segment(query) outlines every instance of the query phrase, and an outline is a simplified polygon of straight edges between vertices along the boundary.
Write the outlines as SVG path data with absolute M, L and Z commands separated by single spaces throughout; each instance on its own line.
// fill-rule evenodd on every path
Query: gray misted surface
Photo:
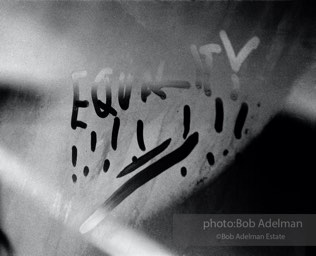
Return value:
M 35 256 L 46 255 L 103 255 L 100 251 L 78 232 L 81 224 L 96 210 L 102 207 L 121 222 L 143 231 L 178 253 L 183 253 L 181 248 L 173 248 L 170 224 L 173 212 L 226 210 L 247 211 L 247 203 L 241 208 L 235 208 L 234 196 L 224 197 L 226 185 L 216 185 L 214 192 L 208 190 L 227 166 L 233 164 L 237 153 L 241 153 L 250 142 L 260 134 L 266 124 L 281 110 L 290 110 L 315 120 L 315 85 L 314 52 L 315 40 L 313 16 L 307 3 L 285 2 L 122 2 L 114 2 L 28 2 L 0 3 L 0 149 L 18 162 L 24 167 L 9 163 L 3 155 L 0 162 L 1 208 L 1 244 L 4 253 L 12 247 L 15 255 Z M 262 249 L 224 248 L 200 248 L 187 255 L 294 255 L 305 250 L 272 248 Z M 105 238 L 100 224 L 93 233 L 100 241 Z M 191 197 L 202 189 L 206 194 Z

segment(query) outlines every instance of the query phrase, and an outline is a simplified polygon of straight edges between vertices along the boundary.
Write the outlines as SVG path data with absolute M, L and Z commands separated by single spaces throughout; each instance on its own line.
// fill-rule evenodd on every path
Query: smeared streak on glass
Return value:
M 43 92 L 33 87 L 33 82 L 28 82 L 16 80 L 3 80 L 3 77 L 0 81 L 0 111 L 2 111 L 2 108 L 5 108 L 7 104 L 12 103 L 16 106 L 25 109 L 23 110 L 30 109 L 33 107 L 38 108 L 41 106 L 42 100 L 45 96 Z
M 213 54 L 216 53 L 218 54 L 221 53 L 221 49 L 220 45 L 216 44 L 208 44 L 200 47 L 199 51 L 200 53 L 201 54 L 205 56 L 205 62 L 208 68 L 204 69 L 205 82 L 204 80 L 204 91 L 206 96 L 211 96 L 212 94 L 210 82 L 210 71 L 212 70 L 213 66 Z
M 199 139 L 199 133 L 195 132 L 178 148 L 138 173 L 131 178 L 127 181 L 119 188 L 104 202 L 103 206 L 108 210 L 112 210 L 116 207 L 131 194 L 140 187 L 149 181 L 162 173 L 171 167 L 185 159 L 192 151 L 198 143 Z
M 138 158 L 137 158 L 134 156 L 132 160 L 133 162 L 124 168 L 117 176 L 117 178 L 123 177 L 124 176 L 134 171 L 145 164 L 152 159 L 158 155 L 166 149 L 169 145 L 171 141 L 171 138 L 169 138 L 158 146 L 145 154 L 142 156 Z
M 1 228 L 0 230 L 0 249 L 2 246 L 7 253 L 7 255 L 13 255 L 14 250 L 13 249 L 12 245 L 9 239 L 5 233 Z
M 240 139 L 242 134 L 242 130 L 246 120 L 248 112 L 248 104 L 244 102 L 241 106 L 237 117 L 234 129 L 234 134 L 236 139 Z
M 72 147 L 72 163 L 75 168 L 77 161 L 77 148 L 74 144 Z
M 184 128 L 183 137 L 185 140 L 190 130 L 190 107 L 187 105 L 185 105 L 183 111 L 183 122 Z
M 147 98 L 152 92 L 155 94 L 163 100 L 165 100 L 167 96 L 165 92 L 160 89 L 165 88 L 170 88 L 185 89 L 189 89 L 191 86 L 189 82 L 188 81 L 176 80 L 165 80 L 167 81 L 151 82 L 147 82 L 142 85 L 141 90 L 141 98 L 143 102 L 147 102 Z
M 111 142 L 110 140 L 106 140 L 106 141 L 103 146 L 102 153 L 99 161 L 96 167 L 94 168 L 97 170 L 97 174 L 101 174 L 99 173 L 103 170 L 105 173 L 107 170 L 105 171 L 104 167 L 105 161 L 110 161 L 108 160 L 107 160 L 109 149 L 110 151 Z
M 202 87 L 202 75 L 203 65 L 199 55 L 199 53 L 197 49 L 196 45 L 191 45 L 190 48 L 191 53 L 194 59 L 194 60 L 196 67 L 196 82 L 195 84 L 197 89 L 201 89 Z
M 238 96 L 240 88 L 240 82 L 239 78 L 236 74 L 232 74 L 231 76 L 232 84 L 233 82 L 233 87 L 232 91 L 230 95 L 230 98 L 234 101 L 236 101 L 238 98 Z
M 95 131 L 92 131 L 91 134 L 91 151 L 94 152 L 96 148 L 97 140 L 97 135 Z
M 204 92 L 206 96 L 210 97 L 212 94 L 211 86 L 210 81 L 210 72 L 205 70 L 204 73 L 204 78 L 203 82 Z
M 115 150 L 117 149 L 117 141 L 120 125 L 120 119 L 117 117 L 115 117 L 114 120 L 112 132 L 111 145 L 114 151 Z
M 127 86 L 121 85 L 120 84 L 118 91 L 118 98 L 119 104 L 122 110 L 127 110 L 129 107 L 130 99 L 131 95 L 132 87 L 131 85 L 125 85 Z
M 216 112 L 215 119 L 215 123 L 214 127 L 217 133 L 218 133 L 222 132 L 223 128 L 224 114 L 223 102 L 221 98 L 216 98 L 215 103 L 215 108 Z
M 154 89 L 157 88 L 161 89 L 162 88 L 170 88 L 185 89 L 189 89 L 191 86 L 189 82 L 188 81 L 180 80 L 164 80 L 166 81 L 152 82 L 148 82 L 147 84 L 151 89 L 152 87 L 153 92 L 155 93 Z
M 137 140 L 139 147 L 142 151 L 145 151 L 146 149 L 144 141 L 143 132 L 143 125 L 144 127 L 142 120 L 138 120 L 137 123 Z
M 147 98 L 151 93 L 151 91 L 146 84 L 143 84 L 141 87 L 141 99 L 145 104 L 147 100 Z

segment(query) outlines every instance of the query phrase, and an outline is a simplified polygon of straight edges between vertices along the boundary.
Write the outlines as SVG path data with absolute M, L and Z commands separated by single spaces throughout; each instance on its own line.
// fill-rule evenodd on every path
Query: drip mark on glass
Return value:
M 132 87 L 130 84 L 131 76 L 128 77 L 127 81 L 125 87 L 123 83 L 125 77 L 123 73 L 121 73 L 120 78 L 120 84 L 118 92 L 118 96 L 119 104 L 122 110 L 126 110 L 129 108 L 129 104 L 130 100 Z
M 246 120 L 248 112 L 248 107 L 247 103 L 243 102 L 241 106 L 237 117 L 234 129 L 234 134 L 236 139 L 240 139 L 242 134 L 242 130 Z
M 112 136 L 111 143 L 113 150 L 116 150 L 117 148 L 117 141 L 120 125 L 120 119 L 117 117 L 115 117 L 114 120 L 112 132 Z
M 190 49 L 196 65 L 196 87 L 197 89 L 201 89 L 202 87 L 202 75 L 203 65 L 198 52 L 196 45 L 191 45 Z
M 142 151 L 145 151 L 146 149 L 144 141 L 143 132 L 143 125 L 144 127 L 142 120 L 138 120 L 137 123 L 137 140 L 139 147 Z
M 204 74 L 204 83 L 203 81 L 204 88 L 204 92 L 206 96 L 210 97 L 212 94 L 210 82 L 210 75 L 208 71 L 205 71 Z
M 216 116 L 215 117 L 215 124 L 214 126 L 217 133 L 218 133 L 222 132 L 223 128 L 224 114 L 223 102 L 221 98 L 216 98 L 215 103 Z
M 235 90 L 233 90 L 230 95 L 231 100 L 236 101 L 237 101 L 238 97 L 238 92 Z
M 190 107 L 187 105 L 184 106 L 183 115 L 183 122 L 184 128 L 183 137 L 185 140 L 190 130 Z
M 91 151 L 94 152 L 96 148 L 97 139 L 97 135 L 95 131 L 92 131 L 91 134 Z
M 77 161 L 77 150 L 76 146 L 72 146 L 72 163 L 75 168 Z

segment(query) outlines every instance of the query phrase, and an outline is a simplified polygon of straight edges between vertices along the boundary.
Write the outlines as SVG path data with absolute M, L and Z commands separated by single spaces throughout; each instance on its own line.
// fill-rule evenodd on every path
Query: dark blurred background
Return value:
M 164 229 L 172 233 L 172 213 L 194 213 L 207 214 L 211 213 L 240 214 L 316 214 L 316 189 L 315 182 L 316 160 L 315 156 L 316 136 L 316 122 L 309 121 L 286 113 L 279 113 L 266 126 L 260 135 L 253 140 L 243 151 L 238 152 L 235 159 L 215 181 L 208 184 L 202 189 L 191 196 L 185 201 L 164 210 L 145 223 L 144 229 L 153 236 L 173 247 L 172 242 Z M 207 248 L 190 248 L 184 251 L 184 255 L 280 255 L 315 255 L 315 247 L 235 247 L 211 247 Z

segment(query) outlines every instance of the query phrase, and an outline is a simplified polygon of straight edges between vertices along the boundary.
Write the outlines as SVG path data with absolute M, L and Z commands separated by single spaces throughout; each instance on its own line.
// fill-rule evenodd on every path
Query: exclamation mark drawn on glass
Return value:
M 237 117 L 234 129 L 234 134 L 236 139 L 240 139 L 242 135 L 242 130 L 246 120 L 248 112 L 248 104 L 244 102 L 245 103 L 242 103 Z
M 115 150 L 117 149 L 117 141 L 120 125 L 120 119 L 117 117 L 115 117 L 114 120 L 112 132 L 111 145 L 114 151 Z
M 74 144 L 72 147 L 72 164 L 75 168 L 76 167 L 77 159 L 77 148 Z M 72 177 L 73 183 L 76 183 L 77 179 L 77 178 L 76 174 L 73 174 Z
M 224 111 L 223 102 L 221 98 L 216 98 L 215 103 L 215 112 L 216 110 L 215 119 L 215 123 L 214 127 L 217 133 L 221 133 L 223 129 L 224 113 Z
M 142 151 L 145 151 L 146 149 L 144 141 L 143 130 L 144 127 L 143 122 L 142 120 L 138 120 L 137 123 L 137 140 L 139 147 Z
M 95 131 L 92 131 L 91 134 L 91 151 L 94 152 L 96 148 L 97 140 L 97 135 Z
M 184 128 L 183 135 L 183 139 L 186 139 L 190 131 L 190 126 L 191 118 L 190 107 L 189 105 L 185 105 L 183 109 L 183 122 Z M 187 175 L 187 171 L 186 167 L 182 166 L 180 172 L 183 177 L 185 177 Z
M 74 144 L 72 147 L 72 163 L 74 167 L 76 167 L 77 159 L 77 148 Z
M 110 161 L 107 159 L 104 160 L 103 169 L 103 170 L 105 174 L 108 170 L 110 166 Z
M 186 138 L 190 130 L 190 121 L 191 117 L 190 112 L 190 107 L 187 105 L 185 105 L 183 111 L 183 124 L 184 126 L 183 139 L 187 139 Z

